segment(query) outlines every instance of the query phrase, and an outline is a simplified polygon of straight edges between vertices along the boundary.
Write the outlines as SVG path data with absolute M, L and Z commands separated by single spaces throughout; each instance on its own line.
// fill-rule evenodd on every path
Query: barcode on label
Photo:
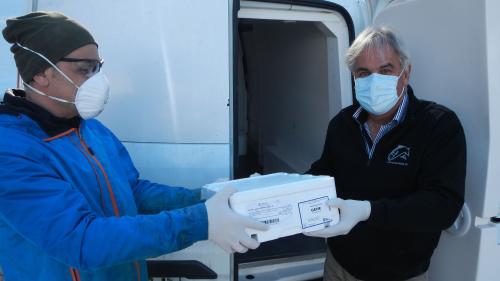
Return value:
M 279 222 L 279 218 L 272 218 L 274 219 L 270 219 L 262 221 L 264 224 L 275 224 Z

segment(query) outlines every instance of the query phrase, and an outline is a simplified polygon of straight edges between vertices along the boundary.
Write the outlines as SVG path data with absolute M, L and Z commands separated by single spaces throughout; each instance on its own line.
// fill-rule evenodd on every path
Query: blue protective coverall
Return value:
M 148 280 L 144 259 L 179 250 L 207 237 L 208 225 L 205 205 L 200 202 L 200 191 L 163 185 L 141 180 L 125 148 L 115 136 L 97 120 L 82 120 L 77 128 L 73 128 L 55 136 L 50 136 L 31 118 L 24 114 L 0 114 L 0 265 L 3 269 L 6 281 L 29 280 L 118 280 L 122 281 Z M 20 98 L 6 95 L 7 99 Z

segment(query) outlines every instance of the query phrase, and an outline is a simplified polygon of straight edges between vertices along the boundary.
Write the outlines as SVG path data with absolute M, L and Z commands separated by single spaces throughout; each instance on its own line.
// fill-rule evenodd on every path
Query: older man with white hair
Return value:
M 330 121 L 322 157 L 312 164 L 309 173 L 335 176 L 338 198 L 329 202 L 330 206 L 340 208 L 340 224 L 307 234 L 312 236 L 328 238 L 328 249 L 325 267 L 324 280 L 346 281 L 357 280 L 428 280 L 427 273 L 431 257 L 438 243 L 441 231 L 447 228 L 453 223 L 463 204 L 466 162 L 466 147 L 464 133 L 459 120 L 453 111 L 436 103 L 417 99 L 408 83 L 412 67 L 407 53 L 395 33 L 385 27 L 376 28 L 370 27 L 360 33 L 347 51 L 346 62 L 355 79 L 355 92 L 357 103 L 344 109 Z

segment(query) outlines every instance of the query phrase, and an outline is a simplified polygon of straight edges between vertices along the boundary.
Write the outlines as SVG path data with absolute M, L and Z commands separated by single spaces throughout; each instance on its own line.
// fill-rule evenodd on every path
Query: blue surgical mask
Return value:
M 363 109 L 374 115 L 381 115 L 391 110 L 398 101 L 400 96 L 397 95 L 397 85 L 398 81 L 405 69 L 403 69 L 399 76 L 387 75 L 373 73 L 366 77 L 355 79 L 355 84 L 356 98 Z

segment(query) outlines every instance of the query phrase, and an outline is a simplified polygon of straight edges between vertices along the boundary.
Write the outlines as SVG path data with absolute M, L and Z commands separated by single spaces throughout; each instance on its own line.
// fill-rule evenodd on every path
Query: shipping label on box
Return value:
M 326 206 L 326 201 L 329 199 L 327 195 L 322 197 L 313 199 L 298 203 L 298 209 L 299 209 L 301 225 L 303 230 L 308 231 L 313 231 L 309 229 L 319 225 L 326 227 L 330 225 L 333 221 L 331 211 L 327 205 Z

